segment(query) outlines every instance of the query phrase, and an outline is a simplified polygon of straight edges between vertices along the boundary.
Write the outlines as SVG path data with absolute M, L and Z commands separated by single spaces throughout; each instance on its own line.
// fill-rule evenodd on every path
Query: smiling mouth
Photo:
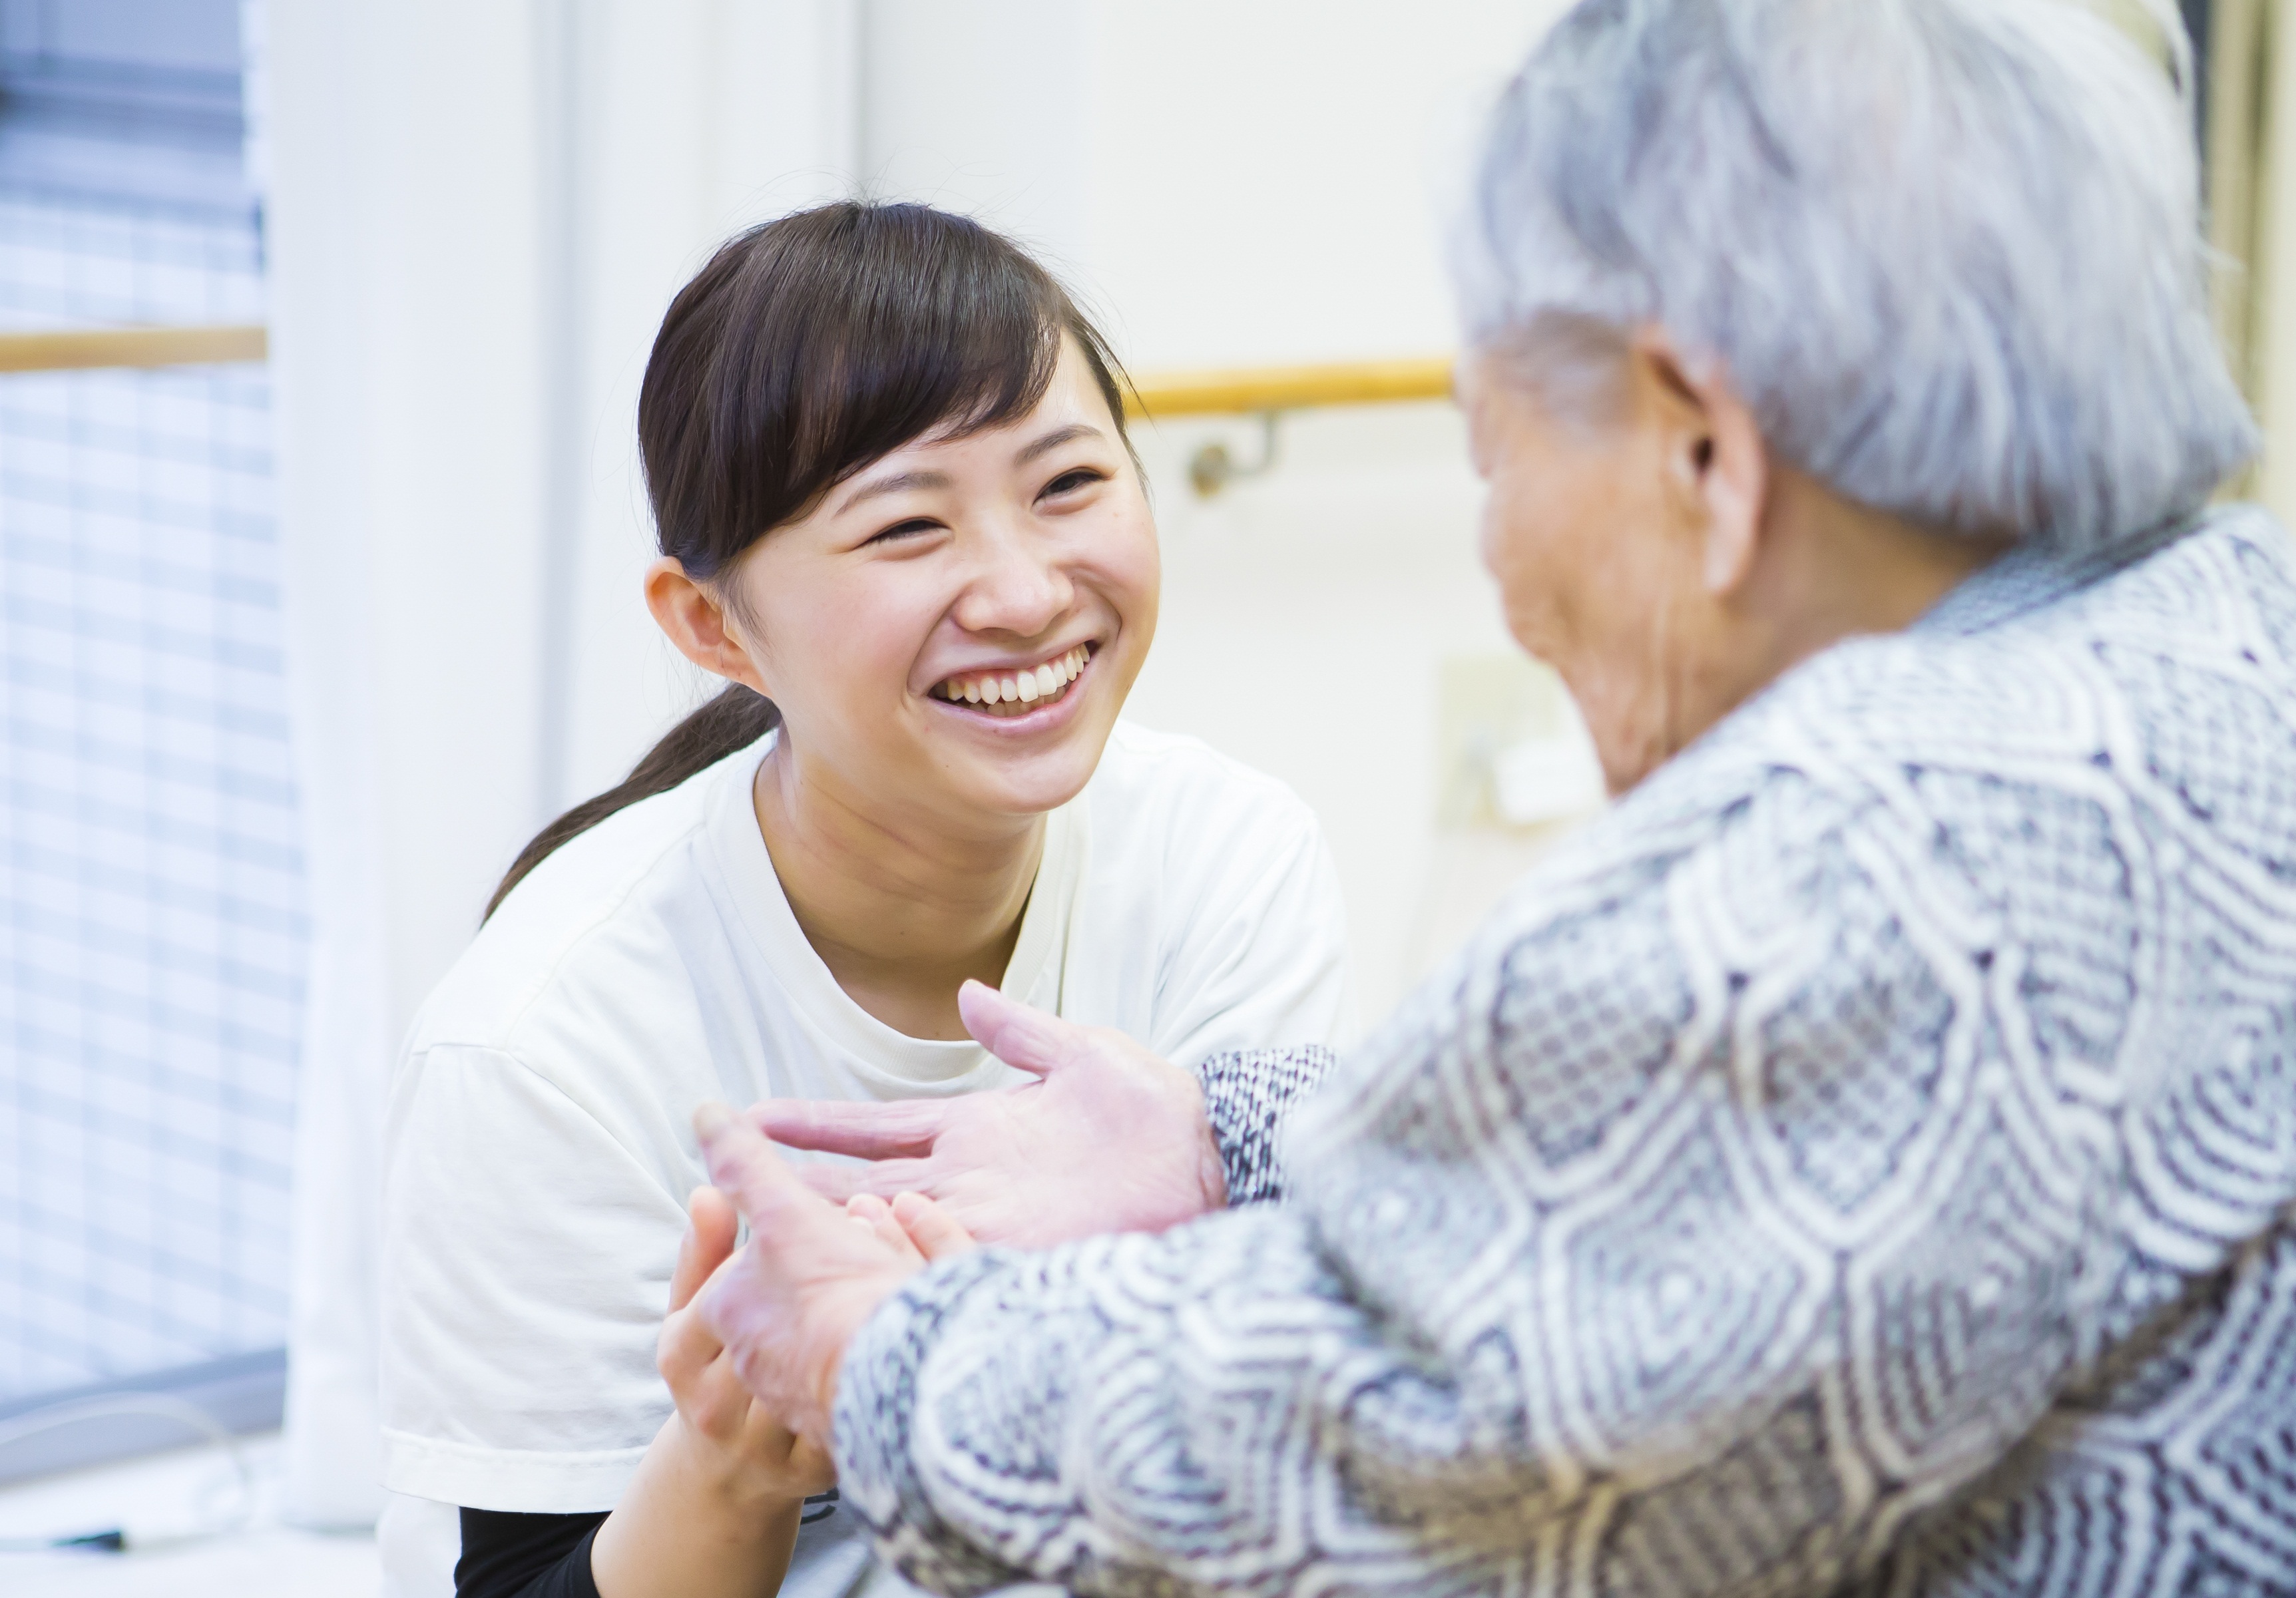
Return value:
M 1095 653 L 1095 645 L 1084 644 L 1033 668 L 963 674 L 947 678 L 931 690 L 931 697 L 998 718 L 1025 716 L 1066 697 Z

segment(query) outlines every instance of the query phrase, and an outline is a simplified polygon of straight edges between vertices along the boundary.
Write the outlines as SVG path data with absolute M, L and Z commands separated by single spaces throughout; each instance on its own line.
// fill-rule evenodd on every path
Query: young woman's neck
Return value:
M 872 1016 L 907 1037 L 960 1040 L 966 1036 L 956 1005 L 956 991 L 967 977 L 1001 985 L 1037 873 L 1045 829 L 1043 816 L 1017 818 L 1009 828 L 962 836 L 873 803 L 790 747 L 779 742 L 758 769 L 752 803 L 774 868 L 800 929 L 844 991 Z

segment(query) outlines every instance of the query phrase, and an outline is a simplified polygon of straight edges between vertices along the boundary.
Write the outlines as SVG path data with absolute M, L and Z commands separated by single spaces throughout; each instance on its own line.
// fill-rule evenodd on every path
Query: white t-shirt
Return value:
M 617 1504 L 672 1404 L 653 1358 L 690 1190 L 706 1180 L 689 1122 L 698 1103 L 779 1097 L 890 1100 L 972 1093 L 1020 1078 L 973 1043 L 911 1039 L 873 1019 L 844 993 L 803 936 L 783 893 L 751 809 L 751 780 L 770 739 L 606 820 L 558 849 L 510 896 L 421 1011 L 393 1084 L 388 1123 L 382 1249 L 384 1484 L 396 1494 L 382 1535 L 388 1591 L 428 1598 L 452 1592 L 453 1505 L 532 1512 L 603 1512 Z M 1347 1023 L 1343 912 L 1334 872 L 1314 815 L 1287 788 L 1190 740 L 1119 724 L 1085 792 L 1048 816 L 1041 861 L 1003 987 L 1070 1019 L 1119 1028 L 1182 1065 L 1228 1049 L 1336 1041 Z M 846 1592 L 866 1564 L 866 1542 L 849 1510 L 804 1528 L 783 1594 L 799 1598 Z

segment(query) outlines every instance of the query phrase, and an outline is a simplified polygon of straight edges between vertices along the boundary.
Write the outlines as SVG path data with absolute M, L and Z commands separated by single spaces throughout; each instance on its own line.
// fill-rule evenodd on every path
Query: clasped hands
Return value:
M 1062 1021 L 978 983 L 966 983 L 958 1001 L 968 1029 L 990 1053 L 1033 1078 L 998 1092 L 890 1103 L 767 1101 L 742 1116 L 714 1104 L 697 1112 L 696 1127 L 717 1194 L 698 1192 L 658 1356 L 683 1417 L 733 1449 L 762 1448 L 795 1481 L 825 1475 L 836 1385 L 847 1346 L 873 1312 L 925 1264 L 983 1243 L 1032 1247 L 1109 1232 L 1160 1230 L 1226 1206 L 1226 1179 L 1196 1079 L 1115 1030 Z M 775 1152 L 774 1144 L 860 1157 L 870 1164 L 794 1167 Z M 734 1209 L 750 1223 L 750 1243 L 735 1252 Z

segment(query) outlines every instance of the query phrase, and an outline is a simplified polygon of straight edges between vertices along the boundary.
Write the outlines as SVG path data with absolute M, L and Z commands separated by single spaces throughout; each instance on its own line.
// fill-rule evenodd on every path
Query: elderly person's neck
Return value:
M 2005 548 L 2007 542 L 1939 533 L 1847 499 L 1805 473 L 1772 464 L 1758 537 L 1745 575 L 1729 591 L 1713 596 L 1718 663 L 1711 680 L 1719 703 L 1710 719 L 1717 719 L 1792 667 L 1848 637 L 1902 631 Z
M 1694 518 L 1677 529 L 1671 592 L 1653 642 L 1651 675 L 1639 682 L 1640 703 L 1618 703 L 1615 679 L 1581 692 L 1575 669 L 1564 673 L 1583 704 L 1592 697 L 1603 708 L 1588 715 L 1611 788 L 1621 792 L 1796 666 L 1850 637 L 1895 633 L 1908 627 L 2006 547 L 2006 542 L 1942 534 L 1851 501 L 1805 473 L 1770 463 L 1749 533 Z
M 1795 665 L 1849 637 L 1902 630 L 2008 544 L 1939 532 L 1857 502 L 1775 458 L 1750 408 L 1715 365 L 1682 360 L 1661 332 L 1647 331 L 1538 364 L 1518 352 L 1471 356 L 1458 375 L 1478 465 L 1489 484 L 1482 535 L 1484 561 L 1499 582 L 1510 629 L 1524 647 L 1558 669 L 1584 714 L 1612 792 L 1623 792 Z

